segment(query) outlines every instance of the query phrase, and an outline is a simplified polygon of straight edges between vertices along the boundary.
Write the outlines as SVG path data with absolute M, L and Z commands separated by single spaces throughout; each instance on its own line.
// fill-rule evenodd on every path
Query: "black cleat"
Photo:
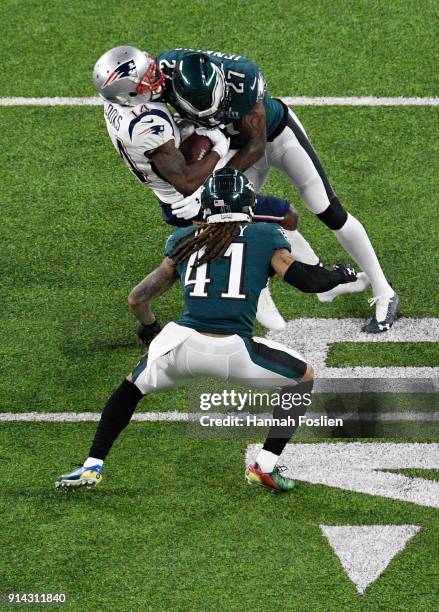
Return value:
M 362 331 L 375 334 L 382 333 L 389 330 L 392 326 L 395 320 L 398 318 L 400 310 L 400 296 L 396 292 L 391 298 L 384 298 L 379 296 L 369 299 L 370 306 L 377 305 L 381 310 L 383 306 L 383 301 L 387 303 L 387 311 L 384 320 L 380 321 L 377 320 L 376 313 L 367 324 L 362 327 Z

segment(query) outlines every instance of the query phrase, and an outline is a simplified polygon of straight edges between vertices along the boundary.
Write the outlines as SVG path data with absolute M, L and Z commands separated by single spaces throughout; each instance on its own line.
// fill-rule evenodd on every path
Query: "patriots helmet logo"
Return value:
M 120 79 L 127 77 L 132 77 L 137 78 L 138 74 L 136 69 L 136 65 L 134 59 L 131 59 L 117 66 L 115 70 L 109 75 L 101 87 L 104 88 L 109 85 Z

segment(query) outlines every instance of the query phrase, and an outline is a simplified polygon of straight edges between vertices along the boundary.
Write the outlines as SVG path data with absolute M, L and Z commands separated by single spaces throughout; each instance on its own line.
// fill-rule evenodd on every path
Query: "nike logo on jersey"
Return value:
M 256 75 L 253 83 L 251 87 L 249 88 L 252 90 L 254 90 L 258 79 Z

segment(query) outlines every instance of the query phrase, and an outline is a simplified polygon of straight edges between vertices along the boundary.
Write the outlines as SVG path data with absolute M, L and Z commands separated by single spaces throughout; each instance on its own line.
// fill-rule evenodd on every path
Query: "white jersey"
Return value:
M 176 190 L 173 186 L 161 177 L 150 158 L 155 149 L 173 139 L 177 148 L 180 144 L 180 133 L 165 103 L 153 102 L 132 107 L 123 106 L 105 101 L 104 108 L 104 113 L 107 129 L 114 146 L 127 166 L 142 183 L 152 189 L 155 194 L 162 202 L 171 204 L 183 200 L 183 195 Z

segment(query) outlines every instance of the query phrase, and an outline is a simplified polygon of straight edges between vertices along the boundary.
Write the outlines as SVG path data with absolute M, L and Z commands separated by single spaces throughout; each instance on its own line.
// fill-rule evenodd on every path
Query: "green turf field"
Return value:
M 288 610 L 295 611 L 358 610 L 433 610 L 437 604 L 438 567 L 433 558 L 438 536 L 437 509 L 303 482 L 291 496 L 280 498 L 249 489 L 242 480 L 246 440 L 199 439 L 188 436 L 185 423 L 135 423 L 124 433 L 107 462 L 104 481 L 98 491 L 65 496 L 56 494 L 52 485 L 57 475 L 85 457 L 95 427 L 93 423 L 0 423 L 0 491 L 2 558 L 0 562 L 0 591 L 67 592 L 71 610 Z M 0 412 L 98 412 L 141 353 L 135 339 L 135 324 L 125 301 L 129 291 L 160 259 L 169 228 L 162 224 L 155 198 L 125 170 L 108 139 L 100 107 L 1 107 L 0 167 L 1 201 Z M 281 96 L 437 96 L 438 5 L 433 1 L 338 0 L 256 1 L 130 2 L 70 0 L 2 0 L 0 22 L 4 40 L 1 97 L 94 96 L 90 72 L 97 57 L 113 45 L 131 43 L 155 53 L 178 45 L 243 53 L 260 64 L 272 93 Z M 364 223 L 388 276 L 401 295 L 404 317 L 438 317 L 437 127 L 439 107 L 344 107 L 295 107 L 343 204 Z M 415 524 L 422 529 L 363 596 L 359 596 L 319 529 L 320 525 Z M 437 343 L 403 343 L 364 346 L 340 341 L 330 349 L 328 366 L 437 366 Z M 367 295 L 345 296 L 327 305 L 275 281 L 271 291 L 285 319 L 368 317 Z M 328 265 L 346 256 L 332 234 L 305 209 L 287 181 L 274 171 L 263 191 L 289 198 L 301 212 L 300 229 Z M 139 411 L 188 411 L 185 389 L 149 397 Z M 164 323 L 179 316 L 181 301 L 176 287 L 158 301 L 156 312 Z M 411 469 L 406 475 L 435 479 L 438 472 Z
M 292 496 L 279 497 L 245 487 L 242 481 L 243 442 L 210 439 L 208 449 L 204 441 L 187 439 L 183 425 L 134 424 L 107 464 L 108 480 L 99 490 L 71 495 L 60 495 L 47 485 L 59 460 L 59 446 L 70 457 L 78 456 L 76 440 L 92 435 L 93 426 L 68 424 L 16 424 L 14 441 L 4 427 L 0 437 L 8 458 L 2 457 L 5 468 L 12 465 L 2 487 L 4 542 L 4 589 L 44 591 L 49 585 L 52 592 L 67 590 L 74 609 L 205 610 L 217 607 L 222 610 L 277 610 L 280 606 L 289 610 L 433 610 L 437 575 L 432 564 L 432 543 L 439 537 L 436 511 L 389 500 L 344 492 L 321 486 L 303 484 Z M 373 587 L 362 603 L 321 534 L 319 524 L 414 523 L 423 525 L 423 531 L 391 568 Z M 43 455 L 46 462 L 35 470 Z

